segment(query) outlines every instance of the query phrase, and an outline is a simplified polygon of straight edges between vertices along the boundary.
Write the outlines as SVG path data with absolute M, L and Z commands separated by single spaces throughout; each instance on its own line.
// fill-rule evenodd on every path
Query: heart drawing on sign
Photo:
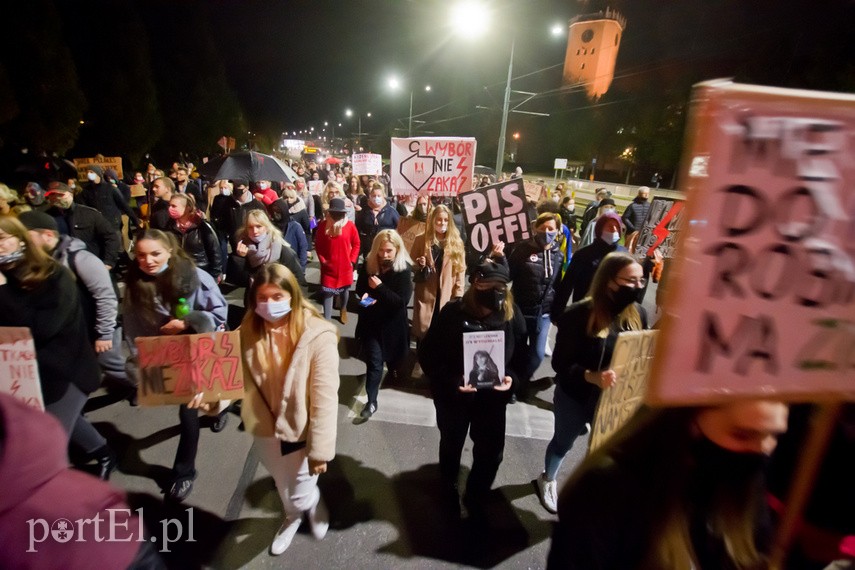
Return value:
M 400 172 L 402 176 L 412 187 L 417 192 L 423 188 L 434 174 L 436 169 L 436 159 L 432 156 L 421 156 L 417 150 L 413 154 L 402 161 L 400 167 Z

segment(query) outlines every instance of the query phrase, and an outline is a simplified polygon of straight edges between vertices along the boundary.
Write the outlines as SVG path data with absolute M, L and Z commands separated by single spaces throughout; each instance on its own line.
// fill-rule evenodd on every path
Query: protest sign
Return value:
M 634 252 L 639 260 L 651 255 L 657 248 L 665 259 L 674 258 L 675 251 L 679 236 L 679 229 L 682 222 L 684 201 L 667 198 L 654 197 L 646 219 L 640 229 Z
M 467 247 L 480 253 L 484 253 L 499 241 L 509 244 L 530 238 L 530 223 L 523 185 L 521 178 L 512 180 L 498 183 L 462 193 L 460 198 L 467 237 Z
M 489 389 L 502 383 L 505 375 L 504 360 L 505 356 L 504 339 L 504 331 L 463 332 L 464 384 L 480 389 Z
M 855 130 L 855 96 L 741 85 L 721 80 L 696 86 L 681 188 L 687 197 L 679 249 L 670 267 L 661 329 L 648 398 L 655 404 L 676 405 L 718 403 L 737 398 L 760 397 L 796 401 L 855 398 L 855 194 L 855 147 L 851 143 Z
M 378 176 L 382 174 L 382 157 L 380 154 L 366 153 L 357 153 L 352 156 L 352 170 L 353 174 L 358 176 L 363 175 L 374 176 Z
M 101 155 L 96 155 L 95 157 L 87 158 L 75 158 L 73 161 L 78 173 L 78 180 L 83 181 L 87 180 L 86 173 L 87 166 L 98 165 L 105 171 L 109 168 L 115 169 L 120 180 L 124 177 L 122 166 L 122 161 L 121 157 L 105 157 Z
M 625 424 L 643 402 L 647 389 L 648 380 L 658 331 L 647 330 L 645 331 L 627 331 L 619 334 L 614 349 L 610 367 L 617 374 L 617 383 L 611 388 L 602 391 L 596 410 L 589 446 L 589 453 L 599 447 L 615 432 Z
M 136 339 L 140 377 L 138 400 L 142 405 L 163 405 L 187 403 L 196 394 L 202 391 L 204 403 L 243 397 L 243 374 L 238 331 L 201 334 L 148 337 L 140 337 Z
M 403 241 L 406 249 L 414 259 L 424 253 L 415 254 L 412 250 L 415 239 L 417 236 L 425 232 L 426 223 L 417 220 L 408 216 L 400 218 L 397 230 Z
M 25 327 L 0 327 L 0 393 L 9 394 L 30 407 L 44 411 L 44 407 L 34 342 L 29 329 Z
M 540 201 L 542 197 L 545 197 L 545 184 L 526 181 L 524 183 L 524 190 L 526 198 L 528 201 L 536 203 Z
M 407 195 L 425 191 L 432 196 L 456 196 L 472 187 L 476 142 L 475 138 L 418 137 L 420 138 L 392 138 L 390 175 L 393 194 Z
M 324 185 L 323 181 L 317 180 L 310 180 L 307 184 L 309 190 L 311 194 L 315 195 L 319 195 L 322 193 Z

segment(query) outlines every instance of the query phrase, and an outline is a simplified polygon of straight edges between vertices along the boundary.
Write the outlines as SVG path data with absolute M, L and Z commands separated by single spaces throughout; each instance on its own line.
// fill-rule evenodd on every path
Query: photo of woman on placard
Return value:
M 487 351 L 481 350 L 475 353 L 473 357 L 473 366 L 469 374 L 469 379 L 468 384 L 477 388 L 482 388 L 500 385 L 500 379 L 497 365 Z

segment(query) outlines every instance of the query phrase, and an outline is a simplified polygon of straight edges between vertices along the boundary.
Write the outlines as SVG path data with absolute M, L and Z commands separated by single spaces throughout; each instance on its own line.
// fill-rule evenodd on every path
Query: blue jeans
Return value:
M 586 422 L 590 421 L 590 414 L 586 405 L 567 394 L 560 385 L 556 385 L 554 392 L 554 434 L 546 449 L 545 460 L 545 474 L 547 480 L 554 480 L 564 458 L 572 447 L 575 440 L 580 434 Z
M 526 355 L 520 386 L 525 386 L 528 381 L 530 381 L 535 372 L 542 362 L 545 356 L 545 350 L 550 324 L 550 318 L 548 314 L 538 316 L 525 316 L 526 328 Z

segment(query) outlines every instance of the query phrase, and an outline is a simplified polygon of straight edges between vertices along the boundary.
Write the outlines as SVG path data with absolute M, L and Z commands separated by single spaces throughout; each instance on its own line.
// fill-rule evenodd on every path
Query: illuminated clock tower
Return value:
M 564 85 L 583 84 L 590 99 L 597 99 L 607 92 L 613 79 L 616 60 L 623 32 L 627 21 L 616 11 L 608 9 L 604 12 L 578 16 L 570 21 L 567 47 L 563 75 Z

